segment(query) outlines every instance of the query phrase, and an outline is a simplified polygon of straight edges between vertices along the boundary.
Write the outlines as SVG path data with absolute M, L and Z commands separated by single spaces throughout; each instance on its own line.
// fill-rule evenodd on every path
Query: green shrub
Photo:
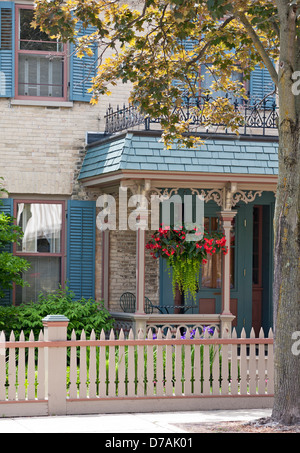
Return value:
M 79 300 L 74 300 L 74 294 L 68 289 L 61 289 L 49 294 L 40 294 L 37 301 L 16 306 L 0 307 L 0 331 L 3 329 L 8 337 L 13 329 L 17 340 L 22 329 L 27 340 L 32 329 L 37 341 L 41 329 L 43 329 L 42 319 L 48 315 L 52 315 L 57 314 L 64 315 L 70 320 L 67 332 L 69 340 L 73 329 L 74 329 L 78 339 L 83 329 L 85 331 L 88 339 L 93 328 L 98 339 L 102 329 L 105 331 L 109 330 L 113 327 L 114 321 L 104 306 L 102 302 L 97 302 L 92 299 L 87 300 L 83 298 Z

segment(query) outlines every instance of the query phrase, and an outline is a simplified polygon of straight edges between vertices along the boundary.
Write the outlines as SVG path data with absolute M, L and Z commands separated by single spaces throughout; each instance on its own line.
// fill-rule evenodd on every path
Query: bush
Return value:
M 88 338 L 93 328 L 98 338 L 102 329 L 105 331 L 109 330 L 113 327 L 114 321 L 104 306 L 102 302 L 97 302 L 92 299 L 87 300 L 83 298 L 79 300 L 74 300 L 74 294 L 68 289 L 60 289 L 53 293 L 47 294 L 40 294 L 37 302 L 32 302 L 16 306 L 0 307 L 0 331 L 3 329 L 8 337 L 13 329 L 17 340 L 22 329 L 27 340 L 32 329 L 36 340 L 43 326 L 42 319 L 48 315 L 52 315 L 57 314 L 64 315 L 70 320 L 67 331 L 68 339 L 70 339 L 73 328 L 78 338 L 84 329 Z

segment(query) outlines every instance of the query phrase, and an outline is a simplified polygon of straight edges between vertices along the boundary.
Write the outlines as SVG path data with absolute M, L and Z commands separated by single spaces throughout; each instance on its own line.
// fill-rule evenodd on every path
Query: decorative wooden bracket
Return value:
M 237 184 L 230 182 L 221 188 L 205 189 L 201 189 L 191 188 L 191 194 L 195 194 L 202 200 L 206 203 L 212 200 L 223 210 L 230 210 L 236 206 L 238 202 L 243 202 L 247 204 L 255 200 L 256 197 L 260 197 L 262 195 L 262 191 L 244 190 L 238 189 Z M 163 189 L 152 187 L 147 191 L 147 198 L 149 199 L 151 195 L 155 195 L 159 196 L 162 201 L 169 199 L 173 195 L 177 195 L 178 193 L 179 187 L 170 189 Z

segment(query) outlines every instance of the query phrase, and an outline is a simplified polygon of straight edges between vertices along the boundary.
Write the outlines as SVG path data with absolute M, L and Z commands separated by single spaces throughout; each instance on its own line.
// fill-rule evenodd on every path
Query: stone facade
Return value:
M 69 196 L 74 195 L 83 196 L 81 187 L 77 181 L 77 177 L 85 152 L 85 144 L 86 132 L 103 132 L 105 128 L 104 116 L 109 102 L 116 105 L 126 101 L 128 93 L 123 88 L 113 97 L 106 97 L 95 106 L 82 102 L 74 102 L 71 107 L 59 107 L 58 103 L 54 106 L 40 105 L 15 105 L 8 98 L 0 99 L 0 153 L 1 157 L 0 174 L 4 179 L 6 187 L 10 194 L 27 195 Z

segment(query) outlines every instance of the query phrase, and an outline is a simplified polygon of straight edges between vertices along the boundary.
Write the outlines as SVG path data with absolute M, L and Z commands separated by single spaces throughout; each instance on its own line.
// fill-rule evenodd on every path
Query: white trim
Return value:
M 164 187 L 172 185 L 177 187 L 188 188 L 193 185 L 198 187 L 205 182 L 205 188 L 215 188 L 217 183 L 222 187 L 228 183 L 228 181 L 234 182 L 239 184 L 239 189 L 246 190 L 254 190 L 276 191 L 278 175 L 247 174 L 229 173 L 188 172 L 178 172 L 176 173 L 168 171 L 151 171 L 147 172 L 128 170 L 117 170 L 117 171 L 79 180 L 85 187 L 101 185 L 117 183 L 124 179 L 147 179 L 152 182 L 157 187 Z

